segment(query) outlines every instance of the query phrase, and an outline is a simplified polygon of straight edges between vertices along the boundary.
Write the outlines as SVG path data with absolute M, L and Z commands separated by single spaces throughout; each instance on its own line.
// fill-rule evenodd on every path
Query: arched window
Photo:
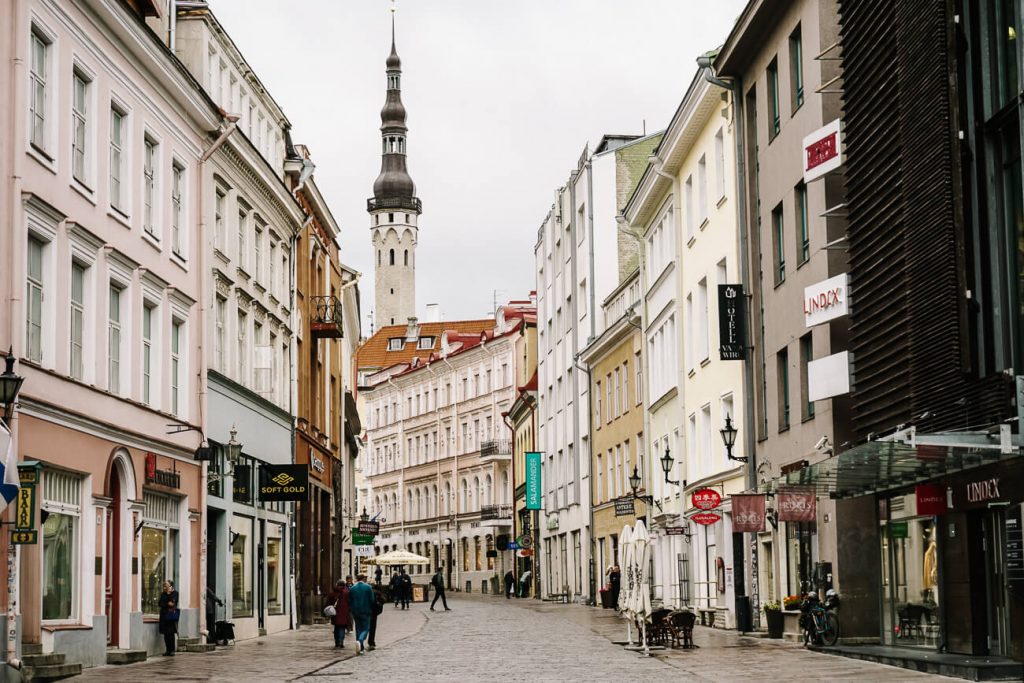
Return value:
M 403 519 L 408 520 L 412 518 L 413 510 L 413 494 L 411 490 L 407 492 L 406 506 L 403 512 Z
M 395 265 L 395 251 L 394 249 L 390 249 L 389 255 L 389 259 L 390 265 Z
M 486 537 L 486 550 L 489 551 L 494 550 L 494 541 L 492 535 L 488 534 Z M 489 553 L 486 559 L 487 569 L 490 570 L 494 570 L 494 558 Z
M 416 519 L 421 519 L 424 517 L 423 510 L 423 494 L 421 489 L 417 489 L 416 494 Z
M 381 265 L 382 257 L 381 250 L 378 250 L 377 255 L 377 265 Z
M 438 490 L 436 485 L 433 485 L 431 490 L 430 503 L 428 513 L 429 517 L 434 517 L 438 516 L 437 504 L 437 500 Z
M 481 497 L 482 489 L 481 491 L 480 481 L 478 477 L 474 477 L 473 488 L 471 494 L 473 498 L 474 505 L 473 505 L 472 509 L 478 509 L 481 501 L 482 495 Z
M 465 479 L 461 479 L 461 486 L 459 504 L 459 512 L 464 512 L 468 510 L 468 483 Z
M 501 489 L 498 498 L 501 503 L 506 504 L 510 501 L 508 500 L 509 490 L 509 475 L 507 471 L 503 471 L 501 477 Z
M 404 265 L 407 266 L 409 265 L 409 257 L 408 250 L 404 250 Z
M 445 485 L 443 505 L 443 514 L 447 516 L 451 514 L 452 490 L 451 483 L 446 481 Z
M 488 474 L 485 479 L 485 486 L 484 491 L 483 504 L 489 505 L 493 503 L 492 496 L 492 478 L 490 474 Z

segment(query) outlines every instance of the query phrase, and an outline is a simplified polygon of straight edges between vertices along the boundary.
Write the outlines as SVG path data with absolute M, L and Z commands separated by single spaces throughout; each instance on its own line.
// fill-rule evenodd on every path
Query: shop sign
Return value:
M 516 551 L 517 557 L 531 557 L 534 553 L 533 549 L 520 549 Z
M 850 390 L 849 352 L 843 351 L 807 363 L 808 383 L 808 399 L 812 401 L 822 400 L 836 396 L 848 394 Z
M 952 490 L 952 499 L 948 507 L 957 510 L 962 510 L 988 507 L 990 503 L 1016 501 L 1020 500 L 1019 492 L 1024 489 L 1024 460 L 1016 459 L 1020 462 L 1008 463 L 1001 463 L 966 471 L 950 477 L 944 483 Z
M 1005 561 L 1006 578 L 1008 582 L 1024 582 L 1024 528 L 1022 528 L 1022 506 L 1015 506 L 1006 512 L 1005 521 L 1006 548 Z
M 530 510 L 539 510 L 541 507 L 541 458 L 542 454 L 539 452 L 526 452 L 525 457 L 526 481 L 526 508 Z
M 251 504 L 252 500 L 252 492 L 251 488 L 252 478 L 252 472 L 251 465 L 235 465 L 233 472 L 233 500 L 236 502 Z
M 720 360 L 744 360 L 746 355 L 745 314 L 745 301 L 742 284 L 719 284 L 718 289 Z
M 303 465 L 273 465 L 265 464 L 260 469 L 259 500 L 265 502 L 297 501 L 304 502 L 308 500 L 309 477 L 307 467 Z
M 163 470 L 157 469 L 157 455 L 151 452 L 146 453 L 145 468 L 145 482 L 175 489 L 180 488 L 180 475 L 174 470 Z
M 907 521 L 892 521 L 887 524 L 890 538 L 899 539 L 905 539 L 909 537 L 909 527 Z
M 923 516 L 933 516 L 945 514 L 947 507 L 947 500 L 945 487 L 935 484 L 918 484 L 915 488 L 915 494 L 917 505 L 917 514 Z
M 36 492 L 36 487 L 34 486 L 23 486 L 19 488 L 16 503 L 15 527 L 20 530 L 30 529 L 34 528 Z
M 360 520 L 357 527 L 360 534 L 375 536 L 379 533 L 379 522 L 370 520 Z
M 685 535 L 685 527 L 679 526 L 673 527 L 665 527 L 664 532 L 666 536 L 681 536 Z
M 528 534 L 522 534 L 517 540 L 519 547 L 524 548 L 529 548 L 533 547 L 534 541 L 532 536 Z
M 351 529 L 351 540 L 353 545 L 359 546 L 372 545 L 374 541 L 374 537 L 373 535 L 361 533 L 358 528 L 355 527 Z
M 11 544 L 38 544 L 38 531 L 34 530 L 15 530 L 11 532 L 10 540 Z
M 740 494 L 731 496 L 732 506 L 732 523 L 734 533 L 756 533 L 765 531 L 765 496 L 758 494 Z
M 354 545 L 354 555 L 358 557 L 368 557 L 374 555 L 374 549 L 372 545 Z
M 721 515 L 713 512 L 703 512 L 695 514 L 691 517 L 692 521 L 705 526 L 715 524 L 721 520 Z
M 629 516 L 635 514 L 635 509 L 634 500 L 631 498 L 621 498 L 615 500 L 615 516 Z
M 776 495 L 777 504 L 779 509 L 779 521 L 788 522 L 816 522 L 816 495 L 813 489 L 780 488 Z
M 808 183 L 837 169 L 842 165 L 842 144 L 840 120 L 836 119 L 803 138 L 804 160 L 804 182 Z
M 807 328 L 844 316 L 848 313 L 848 275 L 844 273 L 809 286 L 804 288 L 804 297 L 803 310 L 805 317 L 805 324 Z
M 696 490 L 692 493 L 691 498 L 692 506 L 698 509 L 707 511 L 717 508 L 721 503 L 721 495 L 713 489 L 705 488 Z
M 317 472 L 323 474 L 326 468 L 324 460 L 317 456 L 317 454 L 311 450 L 309 454 L 310 464 L 311 468 Z

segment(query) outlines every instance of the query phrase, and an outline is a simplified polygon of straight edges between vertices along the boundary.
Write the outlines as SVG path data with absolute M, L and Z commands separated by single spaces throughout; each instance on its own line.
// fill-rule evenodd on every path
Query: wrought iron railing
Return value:
M 512 440 L 504 439 L 490 440 L 486 440 L 481 443 L 481 456 L 502 455 L 511 455 L 512 451 Z
M 481 506 L 481 520 L 511 519 L 512 515 L 512 509 L 511 505 L 505 504 L 489 504 Z
M 341 302 L 336 296 L 315 296 L 311 298 L 312 318 L 310 322 L 313 338 L 339 338 L 343 336 L 342 315 L 342 307 Z

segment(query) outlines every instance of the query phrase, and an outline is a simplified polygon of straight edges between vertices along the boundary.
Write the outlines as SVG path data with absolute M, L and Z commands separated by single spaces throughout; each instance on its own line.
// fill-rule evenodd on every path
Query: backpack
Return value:
M 431 580 L 431 584 L 438 589 L 443 589 L 443 580 L 439 574 L 435 574 Z

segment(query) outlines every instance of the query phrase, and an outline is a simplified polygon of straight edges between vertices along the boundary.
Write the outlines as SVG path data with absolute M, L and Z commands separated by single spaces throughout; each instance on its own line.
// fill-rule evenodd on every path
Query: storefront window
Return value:
M 935 518 L 915 516 L 917 502 L 913 493 L 889 498 L 881 509 L 889 519 L 882 518 L 880 534 L 882 549 L 883 627 L 886 643 L 897 645 L 935 647 L 939 636 L 938 589 L 938 557 Z
M 74 617 L 74 568 L 76 564 L 76 518 L 70 515 L 51 513 L 43 525 L 43 600 L 42 619 L 47 620 L 69 619 Z
M 75 571 L 78 564 L 78 543 L 81 485 L 81 478 L 73 473 L 56 470 L 46 470 L 43 475 L 42 508 L 49 514 L 42 526 L 43 561 L 42 566 L 42 620 L 71 620 L 77 617 L 78 585 Z
M 283 598 L 284 594 L 284 575 L 282 562 L 283 546 L 281 525 L 269 524 L 267 528 L 267 554 L 266 561 L 267 583 L 267 609 L 270 614 L 281 614 L 285 611 Z
M 253 615 L 252 574 L 252 521 L 246 518 L 234 517 L 231 527 L 232 569 L 232 590 L 233 596 L 232 613 L 233 617 L 248 617 Z
M 468 539 L 463 538 L 462 541 L 462 557 L 463 571 L 469 571 L 469 552 Z
M 152 616 L 159 615 L 159 600 L 164 581 L 171 580 L 177 588 L 178 578 L 178 522 L 179 504 L 178 499 L 155 493 L 144 491 L 145 510 L 143 514 L 143 527 L 141 531 L 141 594 L 143 614 Z
M 786 529 L 787 591 L 787 595 L 801 595 L 813 589 L 812 574 L 815 560 L 816 542 L 816 523 L 800 523 L 786 522 Z
M 483 569 L 482 558 L 482 546 L 480 537 L 475 537 L 474 540 L 475 569 L 475 570 L 479 571 Z

